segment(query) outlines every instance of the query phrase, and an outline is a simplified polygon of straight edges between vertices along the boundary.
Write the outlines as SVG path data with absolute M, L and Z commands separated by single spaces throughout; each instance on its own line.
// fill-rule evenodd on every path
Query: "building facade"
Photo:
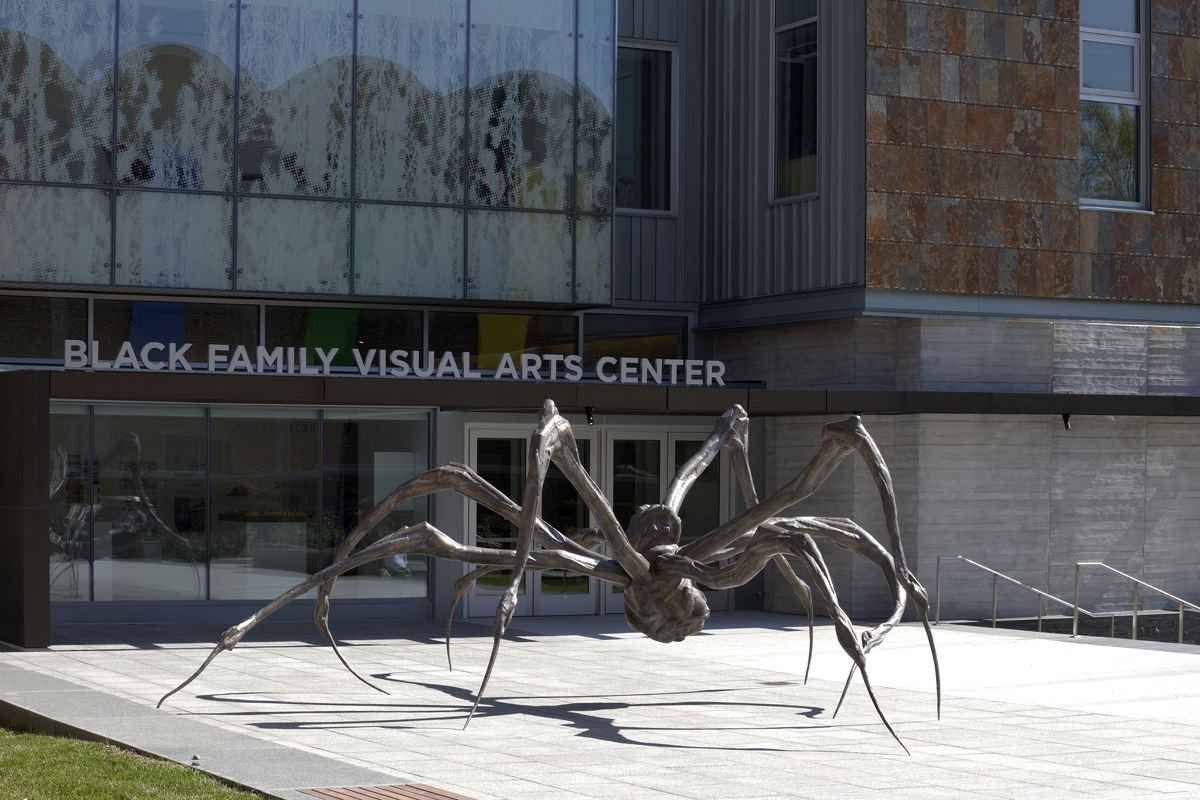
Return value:
M 786 483 L 812 456 L 824 420 L 862 412 L 895 473 L 910 562 L 932 590 L 939 556 L 962 554 L 1064 597 L 1078 560 L 1102 560 L 1184 596 L 1200 594 L 1194 471 L 1200 460 L 1200 306 L 1200 3 L 1195 0 L 866 0 L 454 0 L 274 0 L 248 3 L 117 0 L 0 4 L 0 329 L 6 464 L 5 640 L 43 644 L 52 624 L 84 620 L 233 619 L 326 564 L 346 534 L 393 486 L 435 464 L 461 460 L 517 498 L 534 414 L 548 396 L 575 422 L 589 468 L 623 515 L 655 499 L 730 403 L 748 407 L 759 491 Z M 420 617 L 445 614 L 462 565 L 410 556 L 364 566 L 338 585 L 342 614 Z M 558 571 L 527 578 L 520 613 L 612 613 L 622 599 L 597 580 Z M 444 493 L 397 509 L 391 527 L 429 518 L 459 542 L 504 546 L 512 530 L 458 497 Z M 848 516 L 882 532 L 881 515 L 866 470 L 846 467 L 797 512 Z M 867 565 L 829 554 L 844 604 L 861 619 L 882 613 L 886 586 Z M 724 462 L 684 508 L 686 528 L 700 533 L 737 508 Z M 944 615 L 975 615 L 991 603 L 990 581 L 948 566 L 941 597 Z M 787 586 L 770 571 L 745 589 L 711 596 L 714 607 L 796 608 Z M 546 513 L 568 532 L 590 522 L 561 480 Z M 491 615 L 497 586 L 484 581 L 465 600 L 466 615 Z M 1101 606 L 1128 592 L 1097 578 L 1084 586 Z M 1032 601 L 1001 598 L 1013 615 Z

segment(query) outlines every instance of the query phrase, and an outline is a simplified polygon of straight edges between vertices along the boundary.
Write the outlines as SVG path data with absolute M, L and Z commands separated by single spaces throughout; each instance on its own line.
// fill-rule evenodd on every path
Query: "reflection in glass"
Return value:
M 266 0 L 247 4 L 241 15 L 240 46 L 239 168 L 241 190 L 254 192 L 345 197 L 349 196 L 352 38 L 353 34 L 352 3 L 347 0 Z
M 320 293 L 348 293 L 350 205 L 341 202 L 241 198 L 238 207 L 238 289 L 252 291 Z
M 49 582 L 51 600 L 84 601 L 91 599 L 91 527 L 95 501 L 93 494 L 93 466 L 90 458 L 88 410 L 86 406 L 51 403 L 49 421 L 50 459 L 49 498 L 50 575 Z
M 681 544 L 686 544 L 720 526 L 721 468 L 721 460 L 718 456 L 698 478 L 681 505 L 680 514 L 682 525 Z M 683 466 L 701 447 L 703 440 L 677 440 L 674 444 L 674 461 L 677 469 Z
M 107 183 L 112 176 L 112 79 L 115 9 L 113 0 L 39 0 L 35 2 L 7 2 L 0 5 L 0 179 L 81 183 Z
M 576 352 L 578 323 L 576 317 L 567 315 L 536 315 L 447 312 L 431 312 L 429 324 L 429 349 L 435 352 L 470 353 L 470 364 L 473 369 L 495 370 L 506 352 L 513 357 L 516 368 L 520 369 L 519 356 L 524 353 L 568 355 Z M 560 380 L 566 369 L 559 365 L 558 373 Z M 544 366 L 542 374 L 549 375 L 549 366 Z
M 93 308 L 94 338 L 100 342 L 100 359 L 111 360 L 116 357 L 122 342 L 130 341 L 138 353 L 149 342 L 180 345 L 191 343 L 192 347 L 184 356 L 191 363 L 205 362 L 208 344 L 242 345 L 252 350 L 258 344 L 258 307 L 250 304 L 218 304 L 96 299 Z M 164 353 L 156 353 L 155 358 L 161 361 L 166 357 Z
M 1080 100 L 1080 148 L 1081 196 L 1085 198 L 1116 201 L 1137 202 L 1139 198 L 1140 171 L 1138 159 L 1139 145 L 1139 107 L 1131 105 Z
M 2 295 L 0 299 L 0 359 L 32 359 L 62 361 L 64 354 L 63 344 L 65 339 L 87 340 L 87 300 L 83 298 L 63 298 L 17 295 Z
M 1134 64 L 1135 48 L 1130 45 L 1084 39 L 1081 43 L 1081 79 L 1082 87 L 1133 93 L 1135 89 L 1135 68 Z
M 205 544 L 205 423 L 203 410 L 189 407 L 122 406 L 96 406 L 94 420 L 95 463 L 98 471 L 94 501 L 94 600 L 203 600 L 205 596 L 204 566 Z
M 216 599 L 268 599 L 276 596 L 318 569 L 319 549 L 317 518 L 317 412 L 285 408 L 271 410 L 216 408 L 211 411 L 211 598 Z
M 660 502 L 663 490 L 661 480 L 660 442 L 654 439 L 644 440 L 618 440 L 613 441 L 613 510 L 619 523 L 626 528 L 635 511 L 642 505 Z
M 672 126 L 671 111 L 672 98 L 671 51 L 621 47 L 618 51 L 617 80 L 618 127 L 616 139 L 616 174 L 617 205 L 623 208 L 669 210 L 672 202 L 671 193 Z
M 355 293 L 359 295 L 454 298 L 462 297 L 463 215 L 461 210 L 440 207 L 364 204 L 357 205 L 355 220 Z
M 476 461 L 478 474 L 511 499 L 519 503 L 521 498 L 526 460 L 524 438 L 481 438 L 476 443 Z M 513 549 L 516 543 L 517 528 L 498 514 L 476 503 L 477 514 L 476 518 L 475 545 L 480 547 Z M 495 596 L 501 594 L 512 579 L 512 570 L 499 570 L 481 576 L 476 585 L 476 593 L 482 596 Z M 527 583 L 523 575 L 519 593 L 524 594 Z
M 497 206 L 564 210 L 570 204 L 571 176 L 574 172 L 572 124 L 575 75 L 574 0 L 525 0 L 519 4 L 506 0 L 475 0 L 471 5 L 471 74 L 469 159 L 471 179 L 469 202 Z
M 361 19 L 358 27 L 356 141 L 356 191 L 358 198 L 453 203 L 462 202 L 465 63 L 466 49 L 466 0 L 410 0 L 401 4 L 391 0 L 359 0 Z
M 779 27 L 814 17 L 817 13 L 817 0 L 775 0 L 775 26 Z
M 113 274 L 110 268 L 111 218 L 109 192 L 102 190 L 0 184 L 0 280 L 109 285 Z
M 1080 26 L 1122 31 L 1135 33 L 1139 31 L 1138 18 L 1138 0 L 1079 0 Z
M 233 92 L 236 33 L 236 11 L 224 0 L 122 0 L 120 18 L 121 29 L 118 68 L 121 88 L 118 124 L 117 183 L 166 188 L 232 191 Z
M 575 255 L 576 269 L 576 302 L 581 303 L 608 305 L 612 302 L 611 277 L 612 271 L 613 228 L 611 217 L 596 217 L 588 215 L 576 217 L 576 251 Z
M 810 23 L 778 33 L 775 38 L 776 76 L 776 191 L 776 198 L 816 192 L 817 114 L 817 23 Z
M 398 486 L 428 469 L 429 426 L 427 414 L 362 410 L 328 411 L 324 417 L 323 490 L 323 566 L 332 563 L 337 548 L 367 513 Z M 395 554 L 357 568 L 339 578 L 336 591 L 339 597 L 424 597 L 428 595 L 429 559 L 423 555 Z M 383 520 L 355 549 L 361 549 L 385 535 L 429 519 L 428 498 L 422 497 L 404 503 Z
M 361 348 L 365 359 L 369 349 L 402 349 L 410 351 L 420 350 L 422 338 L 421 312 L 379 309 L 327 308 L 303 306 L 268 306 L 265 313 L 266 327 L 265 341 L 268 348 L 289 347 L 323 348 L 326 352 L 335 347 L 339 349 L 331 363 L 335 366 L 346 367 L 357 366 L 351 350 Z
M 607 0 L 579 0 L 578 72 L 577 159 L 576 209 L 589 212 L 605 212 L 613 208 L 613 137 L 615 4 Z
M 571 302 L 573 294 L 570 216 L 561 214 L 490 211 L 471 211 L 468 218 L 468 299 L 556 302 Z
M 117 285 L 225 289 L 231 289 L 233 205 L 229 198 L 207 195 L 123 190 L 117 196 L 117 278 Z
M 542 505 L 542 519 L 563 534 L 572 537 L 590 524 L 589 510 L 580 498 L 578 492 L 557 466 L 551 463 L 543 486 Z M 546 570 L 540 572 L 541 592 L 545 593 L 574 595 L 587 594 L 590 590 L 590 579 L 585 575 L 564 570 Z M 591 440 L 581 438 L 576 440 L 581 463 L 589 472 L 591 465 Z
M 617 314 L 586 314 L 584 318 L 584 337 L 583 354 L 586 362 L 591 363 L 603 356 L 653 358 L 686 358 L 687 321 L 685 317 L 659 317 L 647 315 Z

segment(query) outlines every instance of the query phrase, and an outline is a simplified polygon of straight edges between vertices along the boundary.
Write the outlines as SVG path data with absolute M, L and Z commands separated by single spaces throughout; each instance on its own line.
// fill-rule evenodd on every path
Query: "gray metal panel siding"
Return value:
M 618 36 L 623 37 L 668 42 L 678 41 L 682 13 L 680 0 L 619 0 L 617 8 L 618 12 Z
M 709 85 L 703 164 L 709 165 L 704 187 L 703 301 L 719 301 L 860 284 L 865 281 L 865 10 L 863 4 L 822 0 L 820 7 L 819 94 L 819 154 L 818 194 L 816 198 L 772 204 L 772 83 L 773 55 L 771 3 L 713 0 L 707 8 L 705 40 L 706 62 L 703 74 Z
M 703 244 L 699 240 L 702 181 L 703 138 L 694 132 L 703 131 L 706 108 L 705 82 L 701 73 L 704 62 L 703 35 L 706 21 L 696 0 L 620 0 L 618 7 L 618 31 L 622 39 L 677 43 L 677 65 L 678 120 L 675 213 L 670 215 L 616 212 L 614 245 L 615 303 L 696 304 L 700 298 L 700 256 Z

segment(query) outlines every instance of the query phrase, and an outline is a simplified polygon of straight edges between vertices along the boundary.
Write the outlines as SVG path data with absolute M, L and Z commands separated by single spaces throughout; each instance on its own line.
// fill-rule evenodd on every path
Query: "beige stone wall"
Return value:
M 1153 214 L 1079 210 L 1079 0 L 867 0 L 867 287 L 933 292 L 1195 303 L 1200 297 L 1200 0 L 1149 0 L 1150 208 Z
M 1075 417 L 1068 432 L 1055 416 L 927 415 L 864 418 L 894 474 L 908 561 L 934 598 L 938 555 L 963 555 L 1066 600 L 1073 596 L 1075 561 L 1099 560 L 1196 603 L 1200 597 L 1200 426 L 1200 419 L 1155 417 Z M 850 516 L 885 541 L 877 494 L 862 463 L 847 462 L 818 494 L 788 513 Z M 793 477 L 813 451 L 823 419 L 793 418 L 768 421 L 765 484 L 773 489 Z M 826 549 L 843 604 L 856 619 L 870 619 L 887 613 L 886 589 L 876 570 L 860 559 Z M 941 594 L 944 619 L 991 615 L 992 579 L 959 562 L 944 562 Z M 1132 600 L 1129 583 L 1096 572 L 1085 572 L 1079 602 L 1091 609 L 1128 611 Z M 997 596 L 1001 616 L 1036 616 L 1036 596 L 1001 583 Z M 766 608 L 796 612 L 797 603 L 775 570 L 767 570 Z M 1169 608 L 1146 597 L 1146 608 Z

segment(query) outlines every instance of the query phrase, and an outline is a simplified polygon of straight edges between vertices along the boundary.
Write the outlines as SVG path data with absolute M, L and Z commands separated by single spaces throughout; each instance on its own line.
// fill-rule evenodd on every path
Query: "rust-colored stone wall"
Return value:
M 1150 214 L 1079 209 L 1079 63 L 1078 0 L 867 0 L 867 206 L 866 281 L 868 287 L 956 293 L 1193 303 L 1200 300 L 1200 0 L 1150 0 Z

